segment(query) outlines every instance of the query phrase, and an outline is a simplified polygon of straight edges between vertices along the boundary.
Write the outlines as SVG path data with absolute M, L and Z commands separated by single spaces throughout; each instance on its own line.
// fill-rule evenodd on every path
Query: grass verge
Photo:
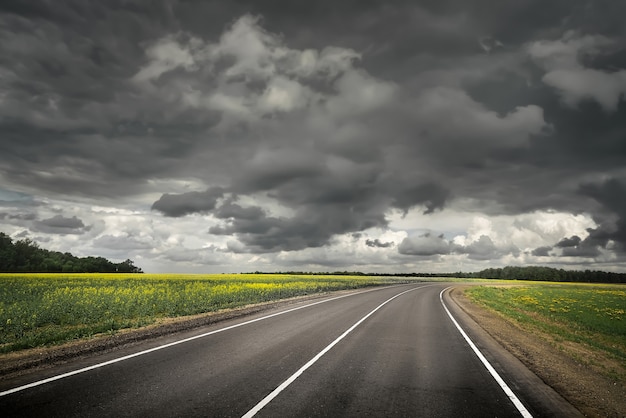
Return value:
M 0 353 L 7 353 L 23 349 L 58 344 L 103 333 L 114 333 L 119 329 L 137 328 L 152 324 L 158 320 L 192 315 L 253 304 L 335 290 L 341 290 L 404 282 L 402 278 L 355 276 L 222 274 L 202 275 L 143 274 L 139 275 L 111 274 L 0 274 Z
M 547 340 L 554 346 L 580 363 L 590 366 L 617 382 L 626 383 L 626 287 L 610 285 L 536 284 L 519 284 L 515 286 L 478 286 L 469 288 L 464 292 L 473 301 L 497 313 L 527 330 Z

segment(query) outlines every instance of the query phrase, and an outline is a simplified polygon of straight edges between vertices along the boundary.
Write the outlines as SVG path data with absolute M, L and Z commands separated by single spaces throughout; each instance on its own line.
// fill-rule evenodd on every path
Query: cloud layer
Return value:
M 355 268 L 374 271 L 460 271 L 507 264 L 544 264 L 583 266 L 597 262 L 599 268 L 623 270 L 626 250 L 626 210 L 623 197 L 626 187 L 626 33 L 618 18 L 626 9 L 618 4 L 591 13 L 582 7 L 562 7 L 557 1 L 521 9 L 515 2 L 505 2 L 486 11 L 478 2 L 450 2 L 431 4 L 371 2 L 358 6 L 319 2 L 296 11 L 244 2 L 228 4 L 174 2 L 83 5 L 69 1 L 29 7 L 8 3 L 0 17 L 0 131 L 0 228 L 16 236 L 28 236 L 59 250 L 74 250 L 124 259 L 132 256 L 145 271 L 224 271 Z M 542 20 L 534 19 L 533 7 L 541 9 Z

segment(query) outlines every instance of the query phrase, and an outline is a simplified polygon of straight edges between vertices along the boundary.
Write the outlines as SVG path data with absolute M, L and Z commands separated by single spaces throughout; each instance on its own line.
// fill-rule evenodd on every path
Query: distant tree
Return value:
M 13 261 L 15 257 L 14 248 L 11 237 L 4 233 L 0 232 L 0 271 L 10 271 L 13 267 Z
M 144 272 L 140 268 L 135 266 L 133 261 L 129 259 L 128 259 L 120 263 L 115 265 L 116 267 L 116 272 L 135 273 L 142 273 Z
M 509 266 L 502 268 L 490 268 L 472 274 L 473 277 L 481 278 L 494 279 L 522 280 L 545 281 L 576 282 L 605 283 L 626 283 L 626 274 L 598 271 L 592 271 L 588 270 L 582 271 L 565 270 L 541 266 L 520 267 L 516 266 Z
M 0 231 L 0 272 L 99 272 L 142 273 L 141 268 L 135 266 L 132 260 L 128 259 L 120 263 L 114 263 L 102 257 L 77 257 L 68 252 L 64 253 L 51 251 L 39 248 L 36 242 L 29 239 L 14 241 L 6 234 Z

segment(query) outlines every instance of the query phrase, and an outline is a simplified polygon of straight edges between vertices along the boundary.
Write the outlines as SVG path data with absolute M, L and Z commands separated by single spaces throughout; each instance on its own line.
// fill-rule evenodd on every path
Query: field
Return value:
M 148 274 L 134 275 L 111 274 L 0 274 L 0 354 L 22 349 L 60 343 L 126 328 L 134 328 L 152 324 L 159 319 L 190 315 L 274 300 L 334 290 L 348 289 L 399 282 L 398 279 L 380 277 L 346 276 L 255 275 L 249 274 L 183 275 Z
M 540 335 L 548 336 L 552 343 L 566 353 L 577 355 L 570 347 L 584 347 L 591 352 L 600 353 L 608 360 L 594 365 L 600 367 L 605 375 L 621 380 L 626 380 L 626 286 L 567 284 L 530 284 L 511 286 L 478 286 L 467 289 L 465 294 L 474 301 L 496 311 L 527 329 L 534 330 Z M 590 356 L 585 358 L 579 355 L 578 360 L 584 364 L 592 361 Z

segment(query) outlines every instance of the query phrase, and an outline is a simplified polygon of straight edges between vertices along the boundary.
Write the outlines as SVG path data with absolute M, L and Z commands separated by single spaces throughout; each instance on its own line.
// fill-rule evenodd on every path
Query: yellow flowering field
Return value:
M 466 293 L 472 300 L 499 312 L 505 316 L 527 326 L 536 328 L 554 337 L 556 341 L 569 341 L 582 344 L 601 350 L 621 362 L 626 369 L 626 285 L 572 284 L 536 284 L 518 285 L 509 287 L 478 286 L 467 289 Z
M 0 274 L 0 353 L 87 337 L 99 333 L 143 326 L 153 323 L 160 318 L 184 316 L 285 298 L 334 290 L 348 289 L 385 284 L 399 281 L 392 278 L 362 276 L 242 274 L 183 275 L 179 274 L 35 274 Z

